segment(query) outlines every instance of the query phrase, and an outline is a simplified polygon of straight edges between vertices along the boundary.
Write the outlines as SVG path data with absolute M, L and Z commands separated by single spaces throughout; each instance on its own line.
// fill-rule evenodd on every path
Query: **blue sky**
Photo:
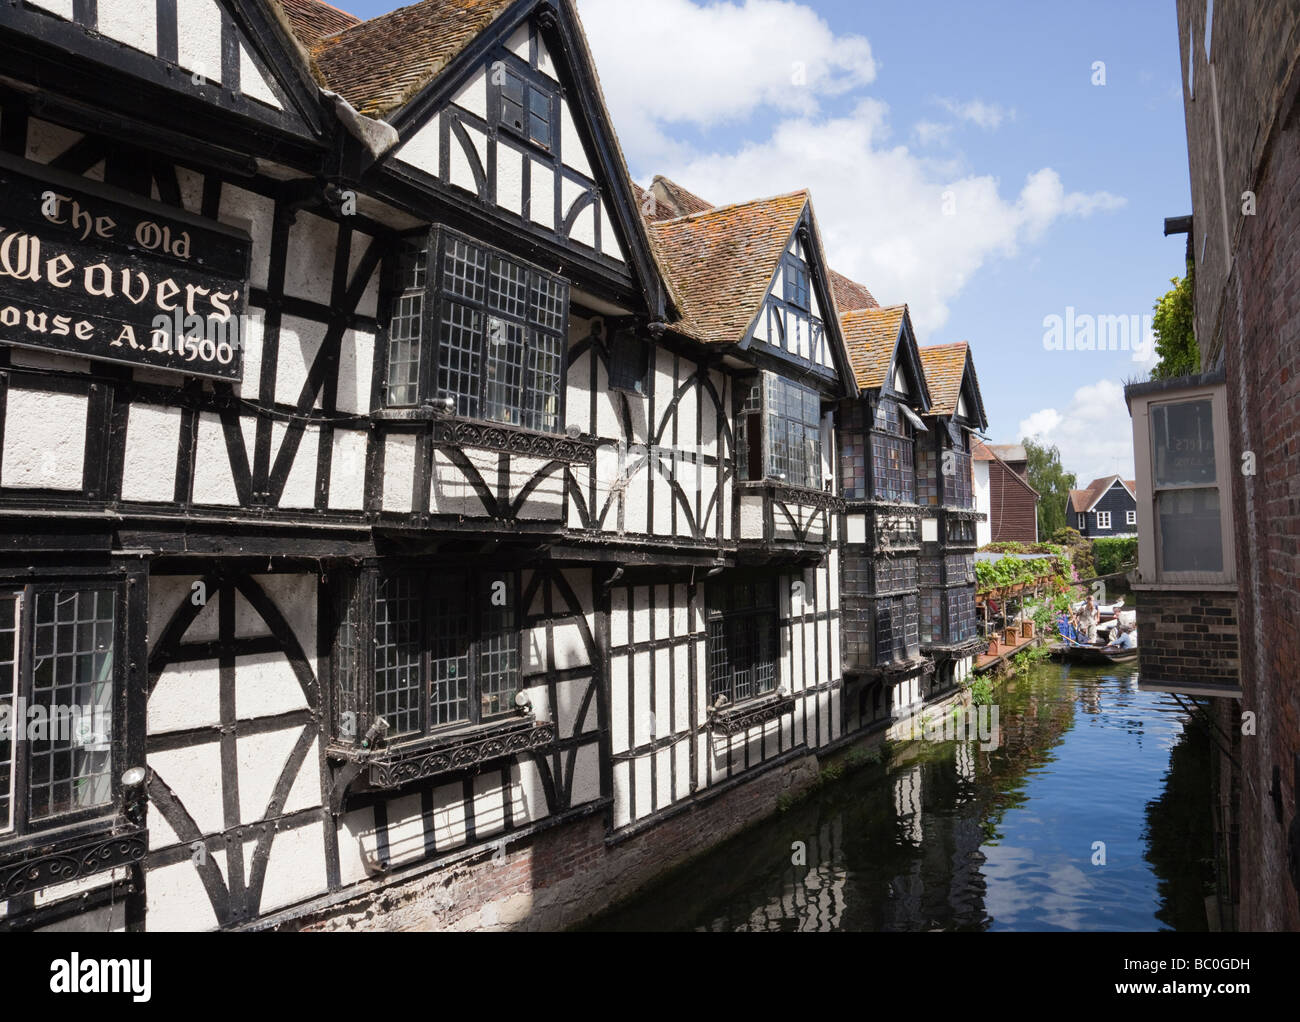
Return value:
M 1172 2 L 1010 3 L 739 0 L 728 5 L 678 0 L 578 0 L 606 97 L 634 177 L 643 183 L 661 172 L 718 204 L 810 187 L 831 265 L 868 285 L 883 303 L 908 302 L 922 344 L 970 340 L 995 442 L 1012 442 L 1029 430 L 1060 446 L 1067 469 L 1088 478 L 1132 469 L 1130 425 L 1119 387 L 1150 368 L 1129 352 L 1046 350 L 1046 316 L 1143 316 L 1183 269 L 1184 237 L 1163 238 L 1162 218 L 1191 212 L 1175 15 Z M 342 8 L 367 18 L 396 6 L 383 0 L 343 1 Z M 1105 62 L 1105 85 L 1093 85 L 1096 61 Z

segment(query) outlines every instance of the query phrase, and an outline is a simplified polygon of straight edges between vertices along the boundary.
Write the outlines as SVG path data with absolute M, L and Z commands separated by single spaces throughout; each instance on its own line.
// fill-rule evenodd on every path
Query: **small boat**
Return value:
M 1053 658 L 1082 664 L 1110 664 L 1134 661 L 1138 656 L 1138 647 L 1121 647 L 1110 645 L 1098 645 L 1087 642 L 1084 637 L 1077 632 L 1066 618 L 1062 618 L 1056 623 L 1062 641 L 1054 644 L 1049 648 Z
M 1135 661 L 1139 655 L 1137 647 L 1125 648 L 1109 646 L 1076 645 L 1064 642 L 1055 644 L 1050 648 L 1051 654 L 1054 658 L 1074 663 L 1101 665 Z

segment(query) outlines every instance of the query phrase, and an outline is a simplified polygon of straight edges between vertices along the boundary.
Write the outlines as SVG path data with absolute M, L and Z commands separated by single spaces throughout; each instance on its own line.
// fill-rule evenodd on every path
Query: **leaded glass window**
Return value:
M 388 359 L 384 398 L 388 407 L 410 407 L 444 402 L 455 415 L 555 433 L 562 428 L 563 354 L 567 333 L 568 285 L 564 280 L 440 227 L 425 238 L 406 243 L 399 254 L 390 299 Z M 435 259 L 436 272 L 427 272 L 430 255 Z

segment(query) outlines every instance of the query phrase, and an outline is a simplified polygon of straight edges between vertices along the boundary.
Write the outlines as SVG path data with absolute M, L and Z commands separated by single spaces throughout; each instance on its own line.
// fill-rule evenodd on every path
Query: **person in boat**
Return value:
M 1088 644 L 1093 644 L 1097 643 L 1097 626 L 1099 622 L 1099 614 L 1097 604 L 1093 596 L 1089 595 L 1079 613 L 1079 629 Z
M 1119 629 L 1119 634 L 1112 644 L 1115 648 L 1124 649 L 1132 649 L 1136 647 L 1136 642 L 1135 627 L 1131 625 L 1121 625 Z

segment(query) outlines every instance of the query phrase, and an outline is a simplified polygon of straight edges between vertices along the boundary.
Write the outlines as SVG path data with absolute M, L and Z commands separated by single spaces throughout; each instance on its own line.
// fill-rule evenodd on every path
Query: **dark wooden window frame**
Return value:
M 564 429 L 570 282 L 505 251 L 437 223 L 428 229 L 404 234 L 386 264 L 381 315 L 383 364 L 379 392 L 382 409 L 437 408 L 439 401 L 451 397 L 453 404 L 448 414 L 498 426 L 559 435 Z M 390 386 L 407 386 L 392 379 L 395 315 L 402 313 L 401 301 L 416 294 L 422 294 L 414 401 L 391 401 Z M 493 417 L 488 406 L 493 394 L 502 394 L 489 379 L 492 349 L 503 342 L 519 346 L 518 383 L 510 387 L 514 400 L 500 402 L 513 411 L 513 418 Z M 481 296 L 457 294 L 445 284 L 447 255 L 458 243 L 483 256 Z M 493 302 L 493 261 L 521 274 L 523 312 L 510 311 Z M 454 366 L 449 322 L 468 313 L 473 327 L 465 332 L 477 345 L 477 351 L 463 351 L 472 368 Z M 542 322 L 533 300 L 539 284 L 558 295 L 558 325 Z M 409 285 L 403 278 L 408 253 L 426 252 L 422 285 Z M 474 384 L 444 395 L 440 383 L 443 373 L 472 377 Z M 542 375 L 555 377 L 554 391 L 536 387 Z M 553 372 L 540 373 L 536 364 L 543 358 L 553 361 Z M 518 331 L 518 341 L 503 339 L 501 331 Z M 547 399 L 553 399 L 553 415 L 543 411 Z M 542 407 L 531 408 L 532 398 L 539 398 Z M 494 336 L 493 323 L 501 325 Z M 537 420 L 551 418 L 549 425 Z
M 764 573 L 732 572 L 706 584 L 705 595 L 708 704 L 713 708 L 719 695 L 726 696 L 726 708 L 731 709 L 774 697 L 781 687 L 780 670 L 780 619 L 779 578 Z M 736 676 L 732 656 L 736 643 L 743 638 L 736 630 L 754 628 L 753 638 L 760 646 L 757 656 L 750 661 L 754 690 L 740 698 L 736 697 Z M 724 589 L 743 584 L 770 588 L 770 602 L 737 607 L 720 598 Z M 725 692 L 715 669 L 725 654 L 728 670 Z M 760 688 L 759 671 L 770 663 L 770 684 Z
M 27 708 L 33 704 L 36 614 L 34 605 L 41 594 L 98 591 L 113 593 L 111 728 L 107 774 L 108 797 L 100 804 L 54 813 L 39 819 L 32 819 L 30 779 L 32 743 L 25 738 L 11 741 L 12 799 L 7 829 L 0 832 L 0 867 L 32 852 L 44 853 L 98 838 L 141 830 L 136 823 L 126 820 L 140 807 L 126 804 L 129 793 L 122 784 L 123 773 L 132 766 L 143 766 L 143 691 L 133 692 L 141 683 L 135 663 L 143 670 L 144 655 L 142 586 L 147 585 L 146 575 L 101 568 L 65 568 L 42 573 L 35 581 L 31 575 L 0 577 L 0 592 L 23 594 L 23 607 L 18 618 L 14 644 L 18 665 L 17 693 Z M 27 727 L 26 713 L 19 719 L 13 709 L 8 725 L 15 729 Z M 33 888 L 55 881 L 47 877 L 31 884 Z
M 768 370 L 737 378 L 735 386 L 735 419 L 737 426 L 737 474 L 742 481 L 757 482 L 762 481 L 807 490 L 823 490 L 822 486 L 812 484 L 822 479 L 822 462 L 824 455 L 822 432 L 821 393 L 814 388 Z M 815 445 L 810 462 L 804 465 L 806 473 L 803 479 L 792 479 L 775 474 L 774 431 L 778 425 L 785 431 L 787 423 L 796 423 L 806 431 L 810 428 L 814 429 Z M 805 420 L 798 421 L 772 407 L 772 384 L 778 387 L 792 387 L 814 397 L 818 403 L 817 420 L 815 425 Z M 758 443 L 753 442 L 757 433 Z
M 330 601 L 332 606 L 331 639 L 332 692 L 331 731 L 335 748 L 424 749 L 517 719 L 520 712 L 510 696 L 504 709 L 486 716 L 482 713 L 481 660 L 484 644 L 496 635 L 509 635 L 513 641 L 515 692 L 524 687 L 520 578 L 516 568 L 486 569 L 368 564 L 355 571 L 336 574 Z M 419 606 L 419 663 L 417 683 L 419 728 L 410 732 L 389 731 L 381 742 L 377 735 L 366 741 L 377 718 L 376 652 L 378 599 L 384 580 L 408 579 L 414 582 Z M 434 645 L 448 633 L 440 628 L 433 609 L 439 594 L 445 596 L 449 577 L 459 583 L 466 605 L 467 629 L 466 647 L 468 717 L 436 724 L 430 720 Z M 513 621 L 499 631 L 487 627 L 487 614 L 478 595 L 495 580 L 504 580 Z
M 561 87 L 519 59 L 516 54 L 504 48 L 499 50 L 496 59 L 488 68 L 489 102 L 489 122 L 500 131 L 549 157 L 558 156 L 560 149 L 559 140 Z M 548 139 L 543 141 L 533 135 L 531 119 L 535 112 L 534 97 L 540 97 L 547 108 Z M 507 82 L 499 79 L 514 79 L 520 83 L 523 102 L 517 102 L 507 94 Z M 522 124 L 507 113 L 507 105 L 521 108 Z

